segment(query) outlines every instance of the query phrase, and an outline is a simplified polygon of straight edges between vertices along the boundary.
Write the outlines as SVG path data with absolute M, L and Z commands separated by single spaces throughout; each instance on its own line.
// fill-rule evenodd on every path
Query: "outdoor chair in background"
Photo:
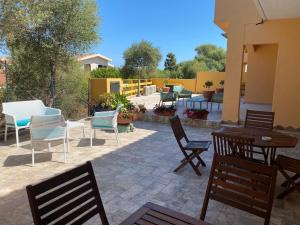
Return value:
M 290 193 L 296 190 L 300 193 L 300 160 L 285 156 L 281 155 L 278 155 L 276 161 L 275 161 L 278 168 L 286 180 L 287 181 L 283 182 L 281 186 L 286 188 L 285 189 L 285 190 L 276 197 L 278 198 L 282 198 L 289 194 Z M 289 174 L 291 173 L 295 174 L 292 176 Z
M 273 128 L 275 114 L 274 112 L 262 111 L 251 110 L 247 110 L 246 115 L 245 124 L 245 128 L 261 129 L 266 130 L 272 130 Z M 256 154 L 263 155 L 266 164 L 268 160 L 269 150 L 270 149 L 261 148 L 261 151 L 254 151 Z
M 87 162 L 87 163 L 37 184 L 33 185 L 28 185 L 26 188 L 33 219 L 35 225 L 60 224 L 86 224 L 87 221 L 91 222 L 91 218 L 95 219 L 99 218 L 99 224 L 105 225 L 109 225 L 109 224 L 101 198 L 95 177 L 91 162 Z M 151 203 L 147 203 L 121 223 L 121 225 L 146 224 L 179 224 L 202 225 L 210 225 L 208 224 L 186 215 L 158 205 Z M 94 220 L 92 224 L 96 224 Z
M 230 134 L 226 134 L 221 132 L 213 132 L 212 134 L 213 138 L 214 150 L 218 155 L 225 156 L 230 156 L 251 161 L 258 163 L 265 163 L 265 161 L 254 157 L 255 156 L 253 148 L 254 138 L 250 137 L 246 137 L 236 136 Z
M 275 113 L 273 112 L 263 111 L 247 110 L 246 114 L 245 127 L 246 128 L 264 129 L 268 130 L 272 130 L 273 128 L 274 119 Z
M 116 110 L 111 111 L 99 112 L 95 112 L 94 116 L 91 119 L 90 141 L 90 147 L 92 147 L 93 135 L 93 134 L 94 133 L 94 138 L 96 138 L 96 130 L 110 130 L 114 131 L 118 145 L 119 143 L 119 137 L 118 133 L 117 120 L 119 112 L 123 106 L 121 105 L 119 105 L 116 109 Z
M 30 131 L 32 151 L 32 166 L 36 165 L 35 164 L 34 153 L 35 155 L 35 145 L 39 143 L 44 142 L 48 143 L 48 150 L 50 153 L 51 143 L 51 142 L 55 141 L 62 140 L 64 145 L 64 162 L 66 162 L 66 154 L 68 150 L 67 124 L 66 123 L 63 116 L 61 115 L 48 115 L 44 116 L 31 116 Z
M 277 167 L 254 163 L 250 161 L 245 160 L 229 156 L 222 156 L 215 153 L 214 156 L 209 179 L 201 213 L 200 219 L 204 221 L 207 209 L 210 199 L 224 203 L 238 209 L 248 212 L 264 219 L 264 224 L 269 225 L 273 201 L 276 182 Z
M 179 100 L 182 99 L 183 99 L 183 105 L 184 103 L 184 99 L 187 98 L 191 98 L 192 96 L 192 91 L 186 89 L 182 86 L 180 85 L 177 85 L 173 86 L 173 91 L 175 94 L 179 104 Z
M 2 112 L 5 116 L 5 132 L 4 139 L 6 142 L 7 138 L 7 134 L 8 128 L 12 128 L 15 129 L 16 135 L 16 144 L 18 148 L 19 146 L 19 131 L 20 129 L 29 128 L 31 115 L 32 116 L 43 115 L 59 115 L 61 114 L 61 110 L 54 108 L 46 107 L 41 100 L 28 100 L 30 101 L 26 101 L 6 102 L 2 103 L 2 107 L 3 111 Z
M 160 97 L 159 106 L 163 105 L 166 102 L 172 102 L 172 105 L 175 105 L 177 99 L 177 95 L 176 97 L 175 93 L 171 92 L 160 92 Z
M 181 124 L 179 117 L 176 115 L 170 119 L 171 126 L 175 137 L 178 144 L 184 156 L 184 158 L 185 159 L 181 160 L 181 164 L 173 171 L 176 172 L 185 166 L 185 165 L 190 164 L 197 175 L 201 175 L 199 168 L 200 164 L 205 167 L 206 165 L 200 156 L 201 153 L 208 150 L 211 143 L 210 141 L 190 141 L 187 136 Z M 198 160 L 197 164 L 195 165 L 193 161 L 194 159 Z

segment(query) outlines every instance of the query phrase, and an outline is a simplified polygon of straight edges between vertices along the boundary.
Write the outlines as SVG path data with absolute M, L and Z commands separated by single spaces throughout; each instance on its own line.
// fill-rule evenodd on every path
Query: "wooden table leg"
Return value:
M 273 165 L 275 161 L 276 153 L 277 148 L 275 147 L 271 147 L 270 150 L 270 165 Z

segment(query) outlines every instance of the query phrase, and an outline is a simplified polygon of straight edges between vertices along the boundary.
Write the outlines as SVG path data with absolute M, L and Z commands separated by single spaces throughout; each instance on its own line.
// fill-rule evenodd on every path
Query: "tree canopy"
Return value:
M 222 48 L 216 46 L 212 44 L 206 44 L 204 45 L 203 45 L 196 47 L 195 52 L 196 50 L 197 54 L 195 58 L 196 60 L 205 64 L 209 72 L 210 71 L 218 71 L 222 72 L 225 71 L 225 65 L 226 51 Z
M 144 75 L 153 71 L 157 68 L 160 61 L 162 57 L 159 49 L 154 47 L 153 47 L 152 43 L 151 43 L 147 41 L 140 41 L 142 42 L 132 44 L 132 46 L 125 51 L 123 55 L 124 61 L 125 59 L 125 64 L 123 70 L 121 71 L 126 72 L 135 73 L 132 75 Z
M 164 70 L 171 71 L 175 71 L 176 69 L 176 59 L 175 54 L 172 53 L 168 53 L 165 60 L 164 67 L 165 67 Z
M 53 100 L 55 96 L 55 86 L 57 71 L 67 67 L 69 62 L 74 55 L 78 53 L 85 52 L 98 38 L 96 31 L 96 27 L 98 23 L 97 13 L 97 9 L 95 0 L 55 0 L 47 1 L 25 0 L 13 0 L 7 1 L 1 0 L 0 31 L 0 41 L 4 41 L 12 57 L 12 74 L 15 85 L 22 85 L 21 89 L 27 89 L 33 96 L 40 97 L 42 91 L 44 96 L 48 96 Z

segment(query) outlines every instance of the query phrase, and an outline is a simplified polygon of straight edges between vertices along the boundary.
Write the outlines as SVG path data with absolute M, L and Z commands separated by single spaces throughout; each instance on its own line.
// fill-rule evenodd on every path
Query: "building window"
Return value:
M 84 64 L 84 70 L 88 72 L 92 71 L 91 70 L 91 65 L 89 64 Z

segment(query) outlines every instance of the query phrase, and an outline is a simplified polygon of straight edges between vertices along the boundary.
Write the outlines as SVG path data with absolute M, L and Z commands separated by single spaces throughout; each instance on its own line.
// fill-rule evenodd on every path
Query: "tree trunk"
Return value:
M 141 73 L 139 70 L 138 75 L 138 91 L 136 96 L 139 97 L 140 97 L 140 83 Z
M 56 86 L 55 88 L 56 83 L 55 81 L 56 71 L 56 67 L 55 65 L 51 60 L 50 65 L 51 69 L 50 78 L 50 101 L 49 106 L 52 107 L 54 106 L 55 102 L 55 90 Z

